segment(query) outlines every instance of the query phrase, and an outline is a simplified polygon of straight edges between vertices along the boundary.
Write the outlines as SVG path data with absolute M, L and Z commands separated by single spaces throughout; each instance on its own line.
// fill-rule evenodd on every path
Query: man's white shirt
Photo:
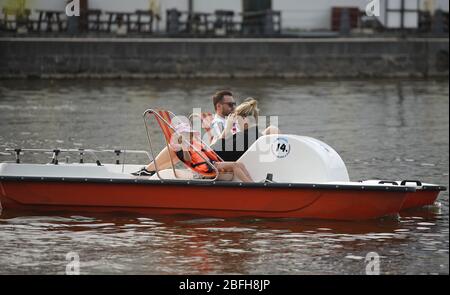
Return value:
M 211 131 L 212 129 L 214 139 L 219 138 L 222 133 L 226 125 L 226 118 L 219 116 L 221 115 L 215 114 L 214 118 L 211 124 Z M 232 133 L 234 134 L 238 132 L 240 132 L 236 123 L 234 123 Z

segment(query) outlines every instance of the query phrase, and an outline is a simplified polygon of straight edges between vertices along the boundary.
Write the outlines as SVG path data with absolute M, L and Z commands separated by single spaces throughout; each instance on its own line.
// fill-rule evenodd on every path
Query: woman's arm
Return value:
M 273 126 L 269 126 L 269 127 L 265 129 L 262 133 L 264 135 L 276 134 L 280 134 L 281 132 L 277 127 Z

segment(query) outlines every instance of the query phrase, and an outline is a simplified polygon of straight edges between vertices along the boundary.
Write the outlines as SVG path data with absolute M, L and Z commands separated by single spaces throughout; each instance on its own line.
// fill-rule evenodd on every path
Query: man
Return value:
M 234 111 L 236 107 L 236 103 L 233 96 L 232 92 L 224 90 L 225 91 L 220 91 L 216 93 L 213 97 L 213 103 L 215 111 L 215 115 L 213 120 L 211 124 L 211 129 L 213 133 L 214 141 L 219 137 L 220 137 L 225 127 L 227 117 Z M 233 127 L 233 133 L 239 132 L 238 131 L 236 123 Z

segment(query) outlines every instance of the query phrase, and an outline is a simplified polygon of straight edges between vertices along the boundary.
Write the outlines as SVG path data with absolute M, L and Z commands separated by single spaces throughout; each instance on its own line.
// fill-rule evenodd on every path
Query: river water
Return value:
M 212 110 L 211 94 L 221 88 L 231 88 L 240 102 L 250 95 L 259 99 L 262 115 L 279 115 L 279 126 L 283 132 L 315 137 L 334 147 L 346 162 L 351 179 L 416 179 L 448 186 L 449 172 L 449 81 L 417 80 L 370 81 L 227 80 L 143 81 L 0 81 L 0 162 L 13 159 L 2 151 L 9 147 L 46 148 L 114 148 L 149 149 L 141 116 L 148 107 L 165 107 L 178 114 L 190 114 L 194 106 L 206 111 Z M 363 222 L 340 222 L 282 219 L 221 219 L 193 216 L 152 216 L 121 213 L 99 214 L 84 212 L 54 212 L 50 213 L 3 211 L 0 216 L 0 274 L 64 274 L 71 251 L 80 257 L 80 274 L 364 274 L 366 270 L 365 256 L 374 251 L 380 256 L 380 273 L 385 274 L 449 274 L 449 217 L 448 192 L 443 192 L 435 206 L 401 213 L 400 217 Z M 29 154 L 24 156 L 26 161 L 47 162 L 50 155 Z M 155 127 L 151 134 L 161 146 L 162 140 Z M 145 162 L 144 158 L 129 161 Z

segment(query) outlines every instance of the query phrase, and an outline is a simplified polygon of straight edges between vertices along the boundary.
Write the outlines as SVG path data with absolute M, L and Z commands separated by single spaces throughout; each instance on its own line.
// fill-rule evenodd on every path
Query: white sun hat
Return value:
M 182 122 L 175 126 L 175 132 L 179 134 L 188 133 L 200 133 L 197 131 L 192 129 L 189 124 Z

